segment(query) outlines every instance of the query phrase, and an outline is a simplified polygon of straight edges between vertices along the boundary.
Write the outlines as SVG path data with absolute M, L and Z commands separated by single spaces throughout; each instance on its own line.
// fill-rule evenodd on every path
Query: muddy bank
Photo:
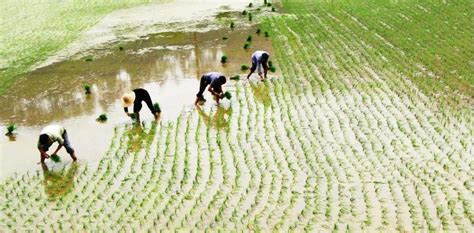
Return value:
M 125 124 L 132 122 L 125 115 L 118 99 L 124 91 L 139 87 L 143 87 L 149 91 L 154 101 L 159 102 L 163 110 L 162 121 L 173 119 L 186 108 L 192 109 L 193 101 L 199 85 L 199 77 L 204 73 L 212 70 L 224 72 L 228 77 L 243 73 L 240 70 L 241 64 L 250 64 L 250 56 L 253 50 L 260 49 L 272 52 L 269 38 L 256 34 L 257 26 L 244 28 L 222 29 L 205 32 L 197 32 L 159 33 L 137 41 L 110 45 L 106 55 L 98 58 L 91 56 L 92 60 L 87 62 L 85 58 L 60 62 L 34 71 L 19 80 L 0 100 L 0 105 L 5 111 L 0 111 L 1 127 L 14 122 L 18 125 L 18 135 L 15 142 L 9 141 L 7 137 L 1 137 L 1 179 L 13 173 L 40 169 L 36 163 L 40 159 L 35 147 L 38 133 L 43 126 L 54 123 L 63 124 L 67 129 L 81 161 L 92 163 L 99 160 L 108 147 L 116 125 Z M 106 113 L 110 119 L 104 124 L 99 124 L 95 119 L 102 113 Z M 250 49 L 244 51 L 243 46 L 250 33 L 253 38 Z M 146 107 L 142 110 L 143 120 L 148 121 L 153 119 Z M 87 83 L 92 85 L 92 94 L 86 95 L 82 86 Z M 71 160 L 64 150 L 59 153 L 66 164 Z M 224 54 L 228 56 L 228 62 L 222 65 L 219 60 Z M 232 86 L 232 82 L 228 82 L 228 87 Z

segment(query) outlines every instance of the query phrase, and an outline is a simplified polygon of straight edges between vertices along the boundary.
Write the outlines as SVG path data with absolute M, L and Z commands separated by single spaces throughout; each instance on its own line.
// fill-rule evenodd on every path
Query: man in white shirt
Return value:
M 37 145 L 38 149 L 40 152 L 41 159 L 41 163 L 44 163 L 45 159 L 50 157 L 46 152 L 48 151 L 50 146 L 55 142 L 59 144 L 57 148 L 52 154 L 52 155 L 56 154 L 63 146 L 67 149 L 66 150 L 70 155 L 74 162 L 77 160 L 74 149 L 72 147 L 67 134 L 66 130 L 63 126 L 57 125 L 49 125 L 42 130 L 39 137 Z
M 252 66 L 250 70 L 250 72 L 247 77 L 247 81 L 253 73 L 257 70 L 258 74 L 260 77 L 262 81 L 267 78 L 267 72 L 269 68 L 268 63 L 269 57 L 269 53 L 265 51 L 257 51 L 253 53 L 251 58 Z M 265 76 L 262 76 L 262 67 L 263 69 L 263 75 Z

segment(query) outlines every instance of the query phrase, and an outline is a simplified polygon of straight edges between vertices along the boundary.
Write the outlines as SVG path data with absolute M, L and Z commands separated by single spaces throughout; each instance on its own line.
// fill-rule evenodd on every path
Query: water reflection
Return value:
M 251 81 L 251 88 L 254 95 L 254 98 L 258 101 L 262 103 L 265 107 L 269 107 L 271 104 L 271 98 L 269 92 L 269 88 L 266 86 L 269 85 L 265 82 L 264 84 L 263 82 L 253 83 Z
M 232 108 L 217 107 L 215 111 L 212 113 L 208 114 L 203 110 L 201 106 L 197 105 L 196 104 L 196 108 L 201 118 L 202 118 L 204 123 L 208 126 L 213 127 L 219 129 L 229 129 L 231 118 L 232 112 Z
M 145 122 L 141 122 L 133 123 L 130 128 L 126 133 L 128 138 L 128 151 L 133 153 L 137 153 L 140 151 L 153 141 L 159 121 L 161 119 L 156 119 L 158 120 L 152 122 L 151 125 L 150 129 L 146 129 L 146 124 Z
M 66 195 L 71 192 L 74 188 L 74 179 L 76 174 L 79 167 L 78 163 L 71 164 L 68 168 L 64 168 L 58 171 L 54 171 L 49 169 L 45 163 L 41 164 L 44 178 L 43 182 L 44 190 L 47 195 L 49 200 L 55 200 Z

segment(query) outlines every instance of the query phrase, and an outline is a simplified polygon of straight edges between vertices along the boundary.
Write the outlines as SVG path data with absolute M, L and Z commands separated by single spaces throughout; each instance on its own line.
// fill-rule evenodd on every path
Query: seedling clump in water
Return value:
M 89 62 L 93 61 L 93 60 L 92 56 L 88 56 L 86 57 L 85 57 L 84 61 Z
M 4 135 L 13 135 L 15 130 L 17 129 L 16 125 L 15 124 L 11 124 L 7 126 L 7 133 Z
M 250 44 L 249 43 L 245 43 L 243 47 L 244 49 L 248 49 L 250 46 Z
M 272 12 L 275 12 L 276 11 L 274 6 L 273 8 L 272 6 Z
M 61 161 L 60 157 L 56 154 L 51 155 L 50 157 L 53 162 L 58 163 Z
M 153 107 L 156 112 L 161 113 L 161 109 L 159 103 L 154 103 Z
M 228 99 L 231 99 L 232 97 L 231 93 L 227 91 L 224 93 L 224 97 Z
M 253 5 L 253 3 L 249 3 L 248 7 L 252 7 Z
M 99 115 L 99 116 L 96 120 L 100 122 L 106 122 L 108 119 L 107 115 L 104 113 L 102 114 Z
M 91 85 L 87 83 L 85 84 L 84 85 L 84 89 L 86 94 L 91 94 Z
M 246 41 L 249 42 L 253 41 L 252 40 L 252 36 L 250 35 L 248 36 Z
M 240 76 L 239 75 L 236 75 L 229 78 L 232 80 L 240 80 Z
M 223 55 L 221 58 L 221 63 L 223 63 L 223 64 L 227 62 L 227 58 L 228 59 L 226 55 Z
M 242 65 L 241 68 L 242 71 L 248 70 L 250 68 L 246 65 Z
M 248 20 L 251 21 L 252 21 L 252 17 L 253 18 L 251 13 L 249 13 L 248 16 Z
M 235 26 L 234 22 L 231 22 L 230 24 L 230 28 L 233 29 Z
M 257 29 L 256 33 L 259 34 L 261 33 L 261 29 Z
M 227 40 L 229 38 L 227 37 L 222 37 L 223 40 Z
M 266 31 L 264 32 L 265 36 L 266 37 L 270 37 L 269 33 Z
M 242 15 L 247 15 L 247 11 L 245 10 L 243 10 Z

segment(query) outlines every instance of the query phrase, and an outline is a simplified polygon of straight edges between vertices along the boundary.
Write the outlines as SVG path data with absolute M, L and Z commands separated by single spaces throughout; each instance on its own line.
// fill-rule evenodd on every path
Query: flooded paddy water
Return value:
M 249 65 L 251 53 L 257 49 L 272 51 L 269 39 L 255 33 L 258 25 L 231 29 L 224 28 L 205 32 L 169 32 L 152 35 L 133 42 L 111 44 L 108 49 L 95 51 L 96 55 L 87 56 L 93 60 L 88 61 L 84 58 L 59 62 L 33 71 L 16 82 L 0 100 L 0 123 L 4 129 L 7 124 L 15 123 L 18 128 L 16 139 L 12 141 L 2 134 L 0 152 L 1 180 L 12 174 L 41 169 L 39 165 L 39 153 L 36 148 L 37 137 L 43 127 L 50 124 L 61 124 L 66 128 L 81 163 L 96 163 L 102 157 L 109 146 L 116 126 L 133 122 L 124 113 L 119 98 L 125 92 L 141 86 L 150 92 L 153 101 L 159 103 L 162 110 L 161 121 L 173 120 L 183 111 L 194 111 L 193 106 L 201 75 L 210 71 L 221 71 L 228 77 L 239 75 L 244 79 L 244 74 L 240 69 L 242 64 Z M 152 121 L 153 117 L 145 105 L 141 112 L 143 121 Z M 66 152 L 62 150 L 58 153 L 62 158 L 62 164 L 71 162 Z M 243 46 L 249 34 L 253 36 L 250 49 L 244 50 Z M 95 120 L 103 112 L 109 117 L 106 123 L 100 123 Z M 92 85 L 92 94 L 86 94 L 82 86 L 87 83 Z M 228 56 L 228 62 L 221 65 L 220 60 L 223 55 Z M 226 83 L 225 89 L 232 89 L 233 81 Z

